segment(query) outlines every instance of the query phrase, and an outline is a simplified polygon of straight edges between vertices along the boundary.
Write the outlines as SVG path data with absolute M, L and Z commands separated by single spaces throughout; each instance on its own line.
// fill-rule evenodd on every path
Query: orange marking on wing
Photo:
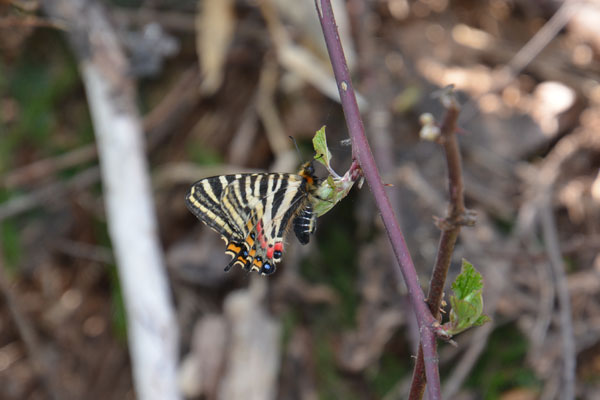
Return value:
M 226 251 L 230 251 L 237 254 L 241 249 L 241 247 L 237 246 L 233 243 L 231 243 L 227 246 Z

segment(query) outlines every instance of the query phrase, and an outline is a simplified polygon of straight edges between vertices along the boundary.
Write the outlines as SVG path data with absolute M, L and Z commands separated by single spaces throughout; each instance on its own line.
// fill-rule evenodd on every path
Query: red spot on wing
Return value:
M 275 243 L 274 247 L 274 251 L 282 251 L 283 249 L 283 244 L 282 242 L 279 242 Z
M 264 237 L 263 232 L 262 223 L 260 220 L 256 226 L 257 236 L 258 241 L 260 245 L 263 249 L 267 247 L 267 243 Z
M 274 250 L 273 246 L 269 246 L 269 247 L 266 254 L 269 259 L 272 259 L 273 257 Z

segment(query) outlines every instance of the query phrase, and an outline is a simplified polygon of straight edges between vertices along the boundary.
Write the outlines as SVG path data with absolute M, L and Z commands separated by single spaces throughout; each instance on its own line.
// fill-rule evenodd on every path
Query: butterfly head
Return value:
M 310 161 L 303 164 L 302 164 L 301 168 L 299 172 L 299 175 L 306 180 L 309 185 L 311 185 L 315 183 L 316 178 L 314 174 L 315 172 L 314 166 L 312 161 Z

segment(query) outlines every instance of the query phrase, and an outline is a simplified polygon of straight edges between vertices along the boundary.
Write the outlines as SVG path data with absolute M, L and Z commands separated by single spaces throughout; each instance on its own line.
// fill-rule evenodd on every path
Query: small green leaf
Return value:
M 329 186 L 333 189 L 335 188 L 335 183 L 333 178 L 331 175 L 327 177 L 327 182 Z
M 486 323 L 491 321 L 491 318 L 488 316 L 486 315 L 482 315 L 474 322 L 473 326 L 480 326 Z
M 463 331 L 473 326 L 478 326 L 490 321 L 489 317 L 483 314 L 483 298 L 482 294 L 483 286 L 483 280 L 481 274 L 474 268 L 472 264 L 463 259 L 462 264 L 461 272 L 453 283 L 452 288 L 454 294 L 450 299 L 451 306 L 449 327 L 447 329 L 450 334 L 454 335 Z
M 330 210 L 342 199 L 348 194 L 354 183 L 349 172 L 341 177 L 333 170 L 330 164 L 332 157 L 327 145 L 325 130 L 325 125 L 313 136 L 313 146 L 316 154 L 315 159 L 323 164 L 329 173 L 328 177 L 320 183 L 316 191 L 313 202 L 313 209 L 317 216 L 321 216 Z
M 354 183 L 354 181 L 343 178 L 339 179 L 333 178 L 329 177 L 324 181 L 318 187 L 314 197 L 315 199 L 313 206 L 314 212 L 319 216 L 323 215 L 331 209 L 348 194 Z
M 325 125 L 318 130 L 313 138 L 313 146 L 316 153 L 315 159 L 321 163 L 329 169 L 332 156 L 327 146 L 326 135 L 325 131 L 326 127 Z
M 467 298 L 470 294 L 480 290 L 483 288 L 483 284 L 482 277 L 468 261 L 463 259 L 462 262 L 461 272 L 453 283 L 452 285 L 452 289 L 457 297 L 461 299 Z

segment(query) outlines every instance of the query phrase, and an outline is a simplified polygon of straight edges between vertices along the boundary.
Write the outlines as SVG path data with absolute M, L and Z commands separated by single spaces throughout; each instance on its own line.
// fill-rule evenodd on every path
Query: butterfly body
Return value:
M 249 271 L 257 271 L 265 276 L 275 272 L 275 264 L 281 260 L 284 246 L 283 239 L 288 230 L 292 227 L 301 244 L 307 244 L 316 227 L 316 216 L 313 210 L 318 179 L 314 175 L 314 169 L 311 163 L 305 163 L 298 174 L 274 173 L 241 174 L 217 176 L 203 179 L 193 184 L 186 197 L 186 203 L 191 212 L 204 223 L 221 235 L 226 244 L 225 252 L 232 257 L 231 262 L 225 267 L 226 271 L 236 264 Z

